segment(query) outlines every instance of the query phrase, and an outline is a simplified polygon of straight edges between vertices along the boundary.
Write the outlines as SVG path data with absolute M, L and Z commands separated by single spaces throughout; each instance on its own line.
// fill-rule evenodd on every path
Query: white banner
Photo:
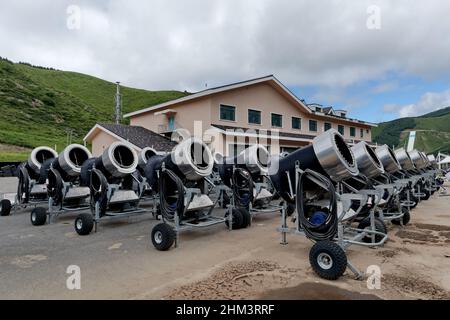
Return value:
M 407 151 L 409 152 L 413 150 L 414 150 L 414 146 L 416 137 L 416 131 L 411 131 L 409 137 L 408 145 L 407 147 Z

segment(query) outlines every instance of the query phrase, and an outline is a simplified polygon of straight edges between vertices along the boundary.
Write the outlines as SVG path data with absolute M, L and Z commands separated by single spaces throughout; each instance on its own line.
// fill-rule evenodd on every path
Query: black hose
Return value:
M 307 237 L 315 241 L 333 240 L 337 234 L 338 228 L 337 203 L 335 188 L 332 182 L 326 177 L 318 173 L 308 169 L 302 173 L 298 180 L 296 196 L 296 202 L 299 221 L 302 229 Z M 317 225 L 310 222 L 311 217 L 307 217 L 306 206 L 305 192 L 304 188 L 306 183 L 312 182 L 310 177 L 317 179 L 326 186 L 326 190 L 330 196 L 330 202 L 327 217 L 323 223 Z
M 63 187 L 64 187 L 61 175 L 58 170 L 54 169 L 50 169 L 47 174 L 48 179 L 47 190 L 47 195 L 53 199 L 53 204 L 55 205 L 60 205 L 63 199 Z
M 232 177 L 232 187 L 234 198 L 236 202 L 235 205 L 241 207 L 248 208 L 250 203 L 253 203 L 254 193 L 253 195 L 254 185 L 253 180 L 250 172 L 245 169 L 241 168 L 235 168 Z
M 160 172 L 159 181 L 159 187 L 160 205 L 161 213 L 166 220 L 173 221 L 175 214 L 177 212 L 180 218 L 184 215 L 184 186 L 182 180 L 172 171 L 167 169 Z

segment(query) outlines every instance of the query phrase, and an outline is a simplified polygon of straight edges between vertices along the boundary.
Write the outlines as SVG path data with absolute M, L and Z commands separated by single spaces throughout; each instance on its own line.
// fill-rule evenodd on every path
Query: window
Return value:
M 366 132 L 368 135 L 370 133 L 369 129 L 367 129 Z
M 292 129 L 296 129 L 301 130 L 301 118 L 296 117 L 292 117 Z
M 342 135 L 346 134 L 345 133 L 345 127 L 342 125 L 338 125 L 338 132 Z
M 340 113 L 340 117 L 345 118 L 346 117 L 346 113 Z
M 247 144 L 238 144 L 232 143 L 234 144 L 229 144 L 229 149 L 230 157 L 234 157 L 238 155 L 243 151 L 249 147 L 251 145 Z
M 282 115 L 276 114 L 272 114 L 272 118 L 271 121 L 272 127 L 277 127 L 281 128 L 282 126 Z
M 350 127 L 350 135 L 351 137 L 355 137 L 356 135 L 356 128 L 354 127 Z
M 364 138 L 364 130 L 362 129 L 360 129 L 360 138 Z
M 220 120 L 233 121 L 235 121 L 235 110 L 236 108 L 232 106 L 222 105 L 220 105 Z
M 317 121 L 313 120 L 309 120 L 309 131 L 317 132 Z
M 251 124 L 255 124 L 260 125 L 261 123 L 261 111 L 253 110 L 249 109 L 248 112 L 248 123 Z
M 325 122 L 324 125 L 324 131 L 327 131 L 331 129 L 332 128 L 332 124 L 330 123 Z

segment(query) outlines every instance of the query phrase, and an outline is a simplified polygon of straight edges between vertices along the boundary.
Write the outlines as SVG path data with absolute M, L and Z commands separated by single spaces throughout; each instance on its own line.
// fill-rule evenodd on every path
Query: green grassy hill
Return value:
M 17 64 L 0 58 L 0 145 L 0 161 L 22 161 L 28 156 L 29 149 L 41 145 L 56 146 L 59 151 L 67 144 L 67 130 L 73 130 L 73 142 L 81 143 L 84 136 L 95 123 L 100 121 L 109 122 L 113 120 L 114 108 L 115 84 L 83 74 L 36 67 L 26 64 Z M 122 87 L 123 112 L 127 113 L 184 96 L 186 93 L 175 91 L 148 91 Z
M 403 118 L 380 124 L 378 128 L 374 128 L 373 133 L 373 141 L 381 144 L 385 144 L 397 146 L 406 146 L 410 131 L 417 131 L 415 147 L 428 153 L 432 153 L 436 154 L 440 151 L 446 153 L 450 153 L 450 107 L 442 109 L 419 117 Z

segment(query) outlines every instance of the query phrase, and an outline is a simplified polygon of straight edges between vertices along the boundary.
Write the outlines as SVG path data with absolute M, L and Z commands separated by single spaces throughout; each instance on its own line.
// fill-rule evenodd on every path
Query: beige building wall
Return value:
M 282 132 L 311 135 L 318 135 L 324 132 L 324 126 L 325 122 L 330 122 L 337 131 L 338 124 L 342 124 L 346 127 L 344 137 L 347 139 L 354 139 L 361 140 L 359 131 L 361 128 L 365 131 L 362 140 L 371 141 L 371 135 L 365 132 L 369 127 L 342 121 L 336 118 L 331 117 L 326 120 L 322 119 L 316 115 L 309 114 L 305 111 L 301 110 L 298 106 L 293 104 L 276 90 L 269 83 L 263 83 L 252 86 L 238 89 L 221 93 L 211 97 L 211 123 L 219 125 L 269 130 L 273 129 L 277 129 Z M 225 121 L 220 119 L 220 104 L 228 105 L 236 107 L 236 121 Z M 261 125 L 248 124 L 248 109 L 261 111 Z M 280 128 L 271 126 L 271 119 L 272 113 L 283 115 L 283 126 Z M 292 128 L 292 117 L 297 117 L 301 118 L 301 130 Z M 317 127 L 317 132 L 309 131 L 309 120 L 315 120 L 318 122 Z M 356 127 L 356 137 L 350 137 L 350 127 Z
M 101 130 L 99 130 L 97 134 L 92 138 L 92 143 L 91 141 L 92 147 L 92 153 L 93 157 L 97 157 L 101 156 L 106 148 L 111 144 L 117 141 L 119 141 L 118 140 L 109 134 Z
M 194 132 L 194 121 L 202 121 L 203 132 L 210 127 L 211 121 L 211 107 L 210 99 L 205 98 L 200 100 L 194 101 L 176 106 L 173 105 L 164 109 L 157 110 L 156 112 L 150 112 L 130 118 L 130 125 L 140 126 L 161 134 L 160 126 L 166 127 L 168 124 L 168 116 L 165 114 L 158 114 L 166 110 L 175 110 L 176 112 L 174 120 L 175 122 L 175 128 L 183 128 L 188 130 L 193 136 Z
M 223 92 L 176 105 L 172 105 L 154 112 L 143 113 L 130 118 L 130 124 L 143 127 L 158 133 L 162 133 L 161 127 L 166 127 L 168 123 L 168 116 L 160 112 L 175 110 L 175 128 L 184 128 L 194 135 L 194 121 L 202 121 L 202 128 L 203 132 L 213 125 L 218 125 L 243 128 L 270 130 L 277 129 L 281 132 L 315 136 L 324 132 L 325 121 L 331 123 L 333 128 L 337 130 L 340 123 L 345 126 L 344 139 L 371 141 L 371 130 L 370 126 L 340 120 L 339 118 L 318 116 L 301 109 L 288 94 L 279 88 L 266 82 Z M 230 141 L 226 141 L 225 134 L 218 134 L 211 145 L 216 151 L 228 155 Z M 225 121 L 220 119 L 220 104 L 228 105 L 236 107 L 236 121 Z M 248 109 L 261 111 L 261 125 L 248 124 Z M 271 124 L 271 113 L 281 114 L 283 118 L 283 127 L 274 129 Z M 308 143 L 297 141 L 285 141 L 281 139 L 279 145 L 287 147 L 303 146 Z M 301 117 L 301 130 L 292 128 L 292 117 Z M 317 120 L 317 132 L 309 131 L 309 120 Z M 350 127 L 356 127 L 356 137 L 350 137 Z M 275 154 L 280 152 L 280 148 L 271 148 L 271 153 Z M 364 137 L 360 138 L 360 129 L 363 129 Z M 243 142 L 237 141 L 238 145 Z

